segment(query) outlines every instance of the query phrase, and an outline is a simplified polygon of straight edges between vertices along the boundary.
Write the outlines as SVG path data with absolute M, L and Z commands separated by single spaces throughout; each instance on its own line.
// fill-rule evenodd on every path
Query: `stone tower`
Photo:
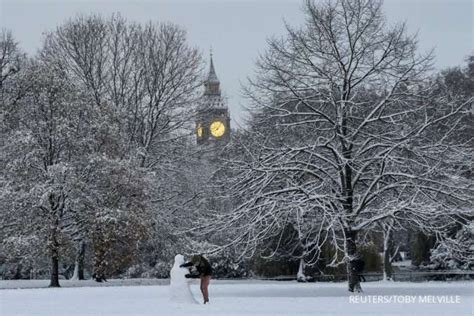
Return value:
M 211 51 L 210 60 L 210 67 L 208 76 L 204 83 L 204 92 L 199 103 L 196 120 L 196 137 L 198 145 L 224 145 L 228 143 L 230 139 L 230 118 L 228 109 L 221 94 L 220 83 L 215 71 Z

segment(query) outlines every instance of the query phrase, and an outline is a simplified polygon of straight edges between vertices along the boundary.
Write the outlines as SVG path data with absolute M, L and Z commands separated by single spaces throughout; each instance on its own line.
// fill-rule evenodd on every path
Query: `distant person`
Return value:
M 200 278 L 200 289 L 203 296 L 204 304 L 209 303 L 209 297 L 208 288 L 210 281 L 212 273 L 212 269 L 210 264 L 209 264 L 208 260 L 201 255 L 193 255 L 190 261 L 186 263 L 180 265 L 180 267 L 189 267 L 193 266 L 197 269 L 197 274 L 187 274 L 186 277 L 189 278 Z
M 365 266 L 365 263 L 363 259 L 359 257 L 359 258 L 354 259 L 351 263 L 352 269 L 358 276 L 359 280 L 359 282 L 366 282 L 366 280 L 364 276 L 362 274 L 364 270 Z

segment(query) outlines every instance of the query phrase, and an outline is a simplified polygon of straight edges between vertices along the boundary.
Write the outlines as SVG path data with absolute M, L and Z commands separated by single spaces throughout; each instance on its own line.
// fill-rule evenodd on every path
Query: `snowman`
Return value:
M 170 272 L 170 300 L 173 302 L 178 303 L 199 304 L 194 298 L 191 292 L 189 282 L 185 275 L 189 273 L 188 269 L 179 266 L 185 263 L 184 257 L 179 254 L 175 256 L 174 264 Z

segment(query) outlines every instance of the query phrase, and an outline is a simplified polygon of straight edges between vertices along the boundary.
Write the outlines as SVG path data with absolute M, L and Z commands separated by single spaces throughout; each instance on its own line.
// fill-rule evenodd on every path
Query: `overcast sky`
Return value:
M 187 30 L 190 43 L 200 48 L 207 58 L 211 45 L 214 52 L 214 63 L 223 91 L 227 97 L 234 125 L 240 122 L 243 115 L 242 107 L 246 101 L 240 96 L 240 83 L 245 81 L 247 76 L 252 74 L 254 62 L 260 52 L 266 49 L 266 37 L 284 34 L 284 20 L 293 25 L 301 25 L 302 21 L 301 7 L 303 2 L 299 0 L 120 0 L 98 0 L 94 1 L 76 0 L 51 1 L 37 0 L 0 0 L 0 25 L 11 30 L 23 49 L 34 55 L 40 44 L 43 31 L 53 29 L 69 17 L 77 13 L 100 13 L 106 15 L 116 12 L 130 20 L 145 22 L 149 20 L 173 22 L 182 26 Z M 474 0 L 385 0 L 384 7 L 389 22 L 407 21 L 409 32 L 418 32 L 421 53 L 435 47 L 436 59 L 436 67 L 443 68 L 461 64 L 467 55 L 474 52 Z

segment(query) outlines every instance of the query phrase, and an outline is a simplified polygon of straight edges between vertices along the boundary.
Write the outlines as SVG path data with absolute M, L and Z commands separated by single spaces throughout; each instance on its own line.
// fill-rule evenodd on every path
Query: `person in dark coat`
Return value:
M 190 261 L 179 266 L 182 267 L 189 267 L 193 266 L 197 269 L 197 274 L 190 274 L 192 273 L 186 275 L 187 278 L 200 278 L 201 284 L 200 282 L 200 287 L 202 295 L 203 295 L 204 303 L 205 304 L 209 302 L 209 296 L 208 289 L 212 273 L 212 269 L 210 264 L 204 256 L 200 255 L 193 255 Z
M 351 266 L 354 272 L 358 275 L 359 279 L 359 282 L 364 281 L 362 282 L 366 282 L 366 280 L 364 276 L 362 274 L 364 270 L 365 266 L 365 263 L 363 259 L 361 258 L 356 258 L 358 259 L 354 259 L 351 263 Z

